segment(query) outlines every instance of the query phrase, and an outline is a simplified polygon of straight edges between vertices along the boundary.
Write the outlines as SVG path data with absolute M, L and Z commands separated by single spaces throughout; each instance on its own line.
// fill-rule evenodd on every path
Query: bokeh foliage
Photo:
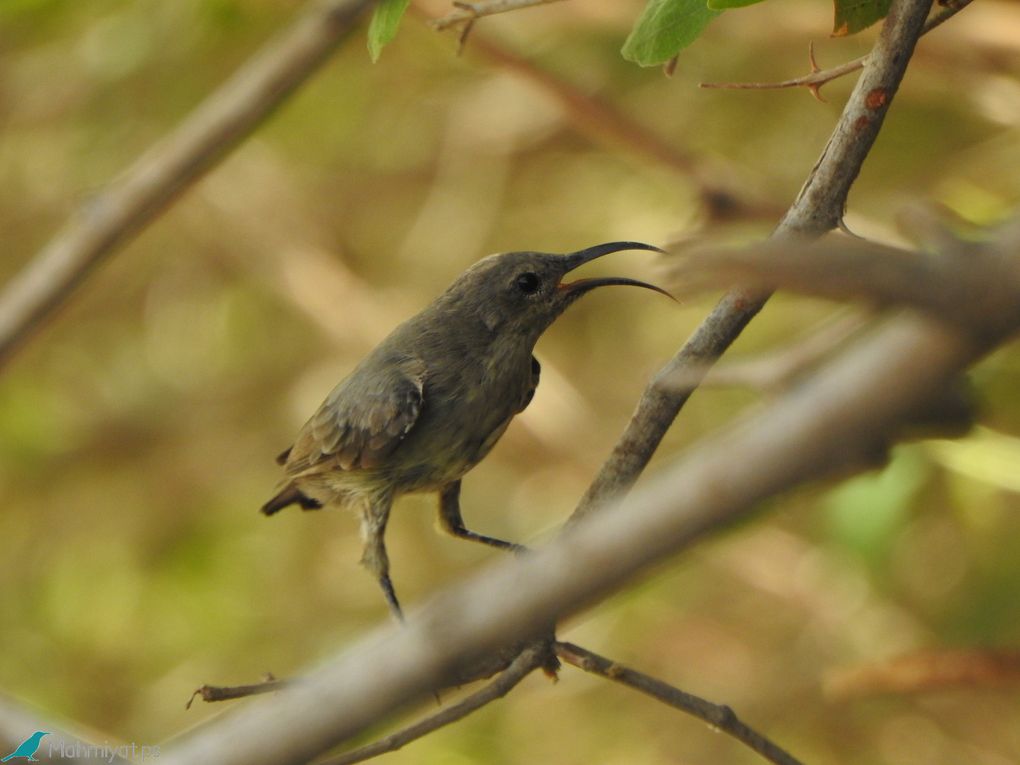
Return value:
M 218 712 L 213 707 L 182 708 L 197 684 L 249 682 L 268 670 L 283 676 L 317 661 L 387 615 L 375 584 L 359 569 L 355 522 L 343 513 L 257 515 L 280 473 L 272 460 L 338 378 L 397 322 L 425 303 L 467 265 L 488 252 L 527 248 L 562 251 L 616 238 L 663 243 L 707 226 L 697 182 L 579 119 L 531 78 L 500 66 L 469 42 L 465 56 L 411 15 L 378 64 L 370 65 L 361 33 L 247 143 L 102 270 L 0 377 L 0 582 L 0 687 L 57 716 L 67 716 L 127 742 L 157 743 Z M 1016 645 L 1020 638 L 1017 490 L 1020 356 L 1007 347 L 973 373 L 984 428 L 960 442 L 920 442 L 899 447 L 885 472 L 796 492 L 565 626 L 564 636 L 724 703 L 811 763 L 1001 763 L 1020 757 L 1020 719 L 1010 693 L 979 690 L 834 703 L 821 696 L 822 679 L 834 668 L 940 645 Z M 0 6 L 0 277 L 13 275 L 73 211 L 179 120 L 301 7 L 297 0 L 6 0 Z M 698 91 L 699 80 L 779 80 L 804 71 L 807 40 L 828 24 L 831 6 L 811 0 L 778 0 L 724 15 L 688 50 L 672 80 L 622 61 L 618 50 L 644 3 L 591 0 L 485 19 L 476 31 L 613 107 L 780 211 L 794 196 L 828 135 L 850 81 L 833 82 L 822 105 L 799 92 Z M 467 522 L 500 537 L 538 542 L 562 522 L 619 433 L 644 383 L 712 304 L 713 296 L 675 306 L 636 291 L 605 291 L 576 306 L 539 344 L 544 379 L 534 404 L 464 485 Z M 896 212 L 913 199 L 937 203 L 980 225 L 1014 212 L 1020 195 L 1018 7 L 984 0 L 924 40 L 850 201 L 849 226 L 866 235 L 895 238 Z M 733 743 L 621 689 L 566 671 L 556 687 L 535 676 L 507 700 L 388 759 L 392 762 L 757 762 Z M 432 497 L 403 499 L 388 534 L 395 580 L 409 606 L 486 562 L 494 554 L 435 533 Z M 734 357 L 770 353 L 844 309 L 817 301 L 778 297 L 735 346 Z M 697 393 L 657 459 L 657 465 L 763 398 L 754 392 L 722 389 Z M 632 252 L 598 268 L 662 281 L 669 266 Z M 765 235 L 776 219 L 768 211 L 707 230 L 738 240 Z M 866 52 L 872 32 L 818 45 L 823 66 Z

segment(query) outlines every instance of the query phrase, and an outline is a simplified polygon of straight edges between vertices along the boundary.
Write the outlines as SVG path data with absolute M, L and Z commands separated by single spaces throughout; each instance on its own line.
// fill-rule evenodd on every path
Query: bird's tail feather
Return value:
M 261 512 L 266 515 L 271 515 L 292 504 L 298 504 L 304 511 L 322 508 L 322 503 L 306 495 L 292 483 L 287 485 L 271 499 L 262 506 Z

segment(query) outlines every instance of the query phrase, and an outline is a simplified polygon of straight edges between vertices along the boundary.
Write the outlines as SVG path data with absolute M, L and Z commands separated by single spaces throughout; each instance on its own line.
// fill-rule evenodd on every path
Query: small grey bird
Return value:
M 539 381 L 540 365 L 531 353 L 540 336 L 566 308 L 587 292 L 601 286 L 630 285 L 669 294 L 650 284 L 626 278 L 592 278 L 563 283 L 565 274 L 597 257 L 623 250 L 660 250 L 654 246 L 632 242 L 612 242 L 564 255 L 532 252 L 514 252 L 489 256 L 471 267 L 425 309 L 396 328 L 337 385 L 300 432 L 294 444 L 276 458 L 288 474 L 276 495 L 260 509 L 268 516 L 294 503 L 307 511 L 334 504 L 352 507 L 360 513 L 363 554 L 361 561 L 377 578 L 397 619 L 402 614 L 390 577 L 384 535 L 394 497 L 407 492 L 439 492 L 439 516 L 444 529 L 456 536 L 512 551 L 519 546 L 466 529 L 459 505 L 461 478 L 487 455 L 515 415 L 527 408 Z

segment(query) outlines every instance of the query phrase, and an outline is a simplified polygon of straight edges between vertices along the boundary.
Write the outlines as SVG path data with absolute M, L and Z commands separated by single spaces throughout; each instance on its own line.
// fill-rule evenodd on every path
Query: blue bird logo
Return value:
M 22 758 L 34 762 L 39 761 L 34 756 L 40 745 L 42 737 L 49 734 L 44 731 L 37 731 L 20 744 L 15 750 L 0 760 L 0 762 L 6 762 L 13 759 Z

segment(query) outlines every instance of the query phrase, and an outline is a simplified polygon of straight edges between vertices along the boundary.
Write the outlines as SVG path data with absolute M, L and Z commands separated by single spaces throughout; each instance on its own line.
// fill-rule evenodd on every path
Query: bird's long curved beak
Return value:
M 566 272 L 569 272 L 586 263 L 611 253 L 627 250 L 644 250 L 664 253 L 665 251 L 655 246 L 637 242 L 610 242 L 584 249 L 564 256 L 567 264 Z M 558 288 L 574 298 L 597 287 L 618 285 L 640 287 L 654 291 L 673 299 L 672 295 L 663 289 L 648 283 L 637 280 L 621 277 L 598 277 L 578 280 L 573 282 L 559 284 Z
M 607 254 L 628 250 L 644 250 L 665 253 L 665 251 L 655 246 L 637 242 L 624 241 L 599 244 L 564 256 L 567 266 L 566 270 L 570 271 L 584 264 Z
M 637 280 L 623 277 L 603 277 L 583 279 L 568 283 L 561 283 L 557 289 L 567 292 L 571 296 L 578 296 L 598 287 L 618 285 L 640 287 L 657 292 L 671 299 L 676 300 L 668 291 L 654 285 Z

